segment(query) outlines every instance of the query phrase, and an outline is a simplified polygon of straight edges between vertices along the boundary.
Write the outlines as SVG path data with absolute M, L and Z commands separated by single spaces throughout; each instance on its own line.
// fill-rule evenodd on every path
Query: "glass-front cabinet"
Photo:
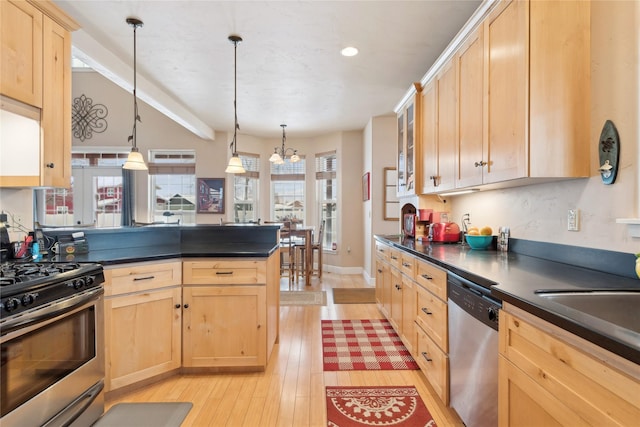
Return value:
M 415 91 L 402 106 L 397 111 L 397 145 L 398 149 L 397 180 L 397 193 L 399 197 L 416 194 L 416 183 L 421 183 L 420 170 L 420 149 L 419 132 L 420 126 L 416 125 L 416 120 L 420 117 L 419 108 L 421 87 L 420 83 L 414 83 Z

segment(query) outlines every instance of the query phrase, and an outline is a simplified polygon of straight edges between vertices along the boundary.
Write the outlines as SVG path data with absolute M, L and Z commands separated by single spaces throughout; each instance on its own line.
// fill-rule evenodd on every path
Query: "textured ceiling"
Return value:
M 133 29 L 124 22 L 129 16 L 144 20 L 144 27 L 137 30 L 138 92 L 141 98 L 185 122 L 196 122 L 195 128 L 228 131 L 233 130 L 233 44 L 227 39 L 230 34 L 240 35 L 245 41 L 237 47 L 237 104 L 240 133 L 273 138 L 281 133 L 280 123 L 286 123 L 288 136 L 307 137 L 343 130 L 363 129 L 370 117 L 390 114 L 415 81 L 419 81 L 480 4 L 479 0 L 360 1 L 150 1 L 54 0 L 57 4 L 82 26 L 74 35 L 74 47 L 76 54 L 105 75 L 129 89 L 133 76 Z M 340 55 L 340 50 L 348 45 L 357 46 L 359 55 L 349 58 Z

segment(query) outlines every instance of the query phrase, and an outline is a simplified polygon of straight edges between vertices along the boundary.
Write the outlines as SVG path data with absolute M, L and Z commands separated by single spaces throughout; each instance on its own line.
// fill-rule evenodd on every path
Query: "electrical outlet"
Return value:
M 570 209 L 568 210 L 567 221 L 567 227 L 568 231 L 579 231 L 579 210 L 577 209 Z

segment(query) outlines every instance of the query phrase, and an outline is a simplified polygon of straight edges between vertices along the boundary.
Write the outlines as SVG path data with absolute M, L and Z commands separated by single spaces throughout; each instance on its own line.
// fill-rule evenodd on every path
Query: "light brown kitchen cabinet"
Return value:
M 582 339 L 571 333 L 506 303 L 500 313 L 499 338 L 499 426 L 622 426 L 636 425 L 640 419 L 640 369 L 638 365 Z
M 448 315 L 446 271 L 439 267 L 425 260 L 418 259 L 415 266 L 416 282 L 415 286 L 416 294 L 416 302 L 412 316 L 415 326 L 416 345 L 414 356 L 425 376 L 443 402 L 448 405 L 449 399 L 449 389 L 448 326 Z
M 419 119 L 421 114 L 420 109 L 420 95 L 421 87 L 419 83 L 414 84 L 416 92 L 397 112 L 397 141 L 398 153 L 397 175 L 398 179 L 397 186 L 397 193 L 398 197 L 417 194 L 416 187 L 421 181 L 421 150 L 420 129 Z
M 402 291 L 403 287 L 402 280 L 402 276 L 400 272 L 397 268 L 390 268 L 391 288 L 390 292 L 391 296 L 391 302 L 390 306 L 391 308 L 388 319 L 396 332 L 397 332 L 400 337 L 402 333 L 403 318 L 403 314 L 402 310 L 403 308 Z
M 265 368 L 274 345 L 278 337 L 279 293 L 279 253 L 274 253 L 267 259 L 204 259 L 183 262 L 183 366 L 189 368 L 227 368 L 240 367 Z
M 181 343 L 182 328 L 181 261 L 132 264 L 117 268 L 105 268 L 105 391 L 112 391 L 180 368 L 182 348 Z
M 14 112 L 33 107 L 37 113 L 27 115 L 39 122 L 41 133 L 37 151 L 39 167 L 25 174 L 20 170 L 5 171 L 0 177 L 0 187 L 18 187 L 41 186 L 69 187 L 71 174 L 71 32 L 79 26 L 52 3 L 47 1 L 25 1 L 3 0 L 0 4 L 0 52 L 1 57 L 0 94 L 15 102 L 25 104 L 22 108 L 11 108 Z M 2 147 L 2 155 L 11 155 L 12 150 Z M 12 141 L 0 141 L 0 144 L 10 144 Z
M 434 79 L 426 84 L 422 92 L 422 119 L 421 123 L 422 129 L 422 175 L 423 177 L 421 190 L 423 194 L 437 191 L 437 185 L 439 181 L 438 162 L 438 91 L 437 79 Z
M 590 104 L 590 2 L 543 2 L 514 0 L 500 3 L 484 22 L 485 64 L 488 98 L 487 111 L 488 157 L 484 158 L 483 183 L 495 183 L 521 178 L 568 178 L 589 176 Z
M 457 55 L 458 69 L 458 126 L 459 134 L 457 140 L 457 163 L 456 188 L 463 188 L 483 184 L 483 174 L 489 154 L 487 142 L 488 138 L 484 130 L 485 94 L 484 71 L 484 48 L 483 25 L 471 33 L 459 49 Z
M 43 61 L 43 13 L 33 5 L 25 1 L 3 0 L 0 4 L 0 50 L 1 54 L 0 93 L 14 99 L 42 109 Z
M 438 162 L 437 172 L 436 187 L 437 191 L 445 191 L 455 188 L 456 149 L 458 136 L 457 123 L 457 68 L 455 60 L 450 60 L 443 68 L 437 77 L 438 93 L 438 98 L 437 102 L 438 112 L 437 143 L 438 149 L 437 164 Z
M 391 248 L 387 245 L 376 241 L 375 245 L 376 257 L 376 293 L 379 297 L 378 306 L 383 315 L 389 319 L 391 312 L 392 287 L 390 258 Z
M 401 338 L 407 349 L 411 354 L 414 354 L 416 347 L 415 318 L 412 314 L 416 312 L 417 298 L 417 286 L 411 278 L 404 276 L 402 278 L 402 313 Z

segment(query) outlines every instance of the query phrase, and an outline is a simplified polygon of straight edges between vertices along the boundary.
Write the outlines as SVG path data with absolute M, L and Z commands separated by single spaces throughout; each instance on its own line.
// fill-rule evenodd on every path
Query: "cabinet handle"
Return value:
M 393 260 L 397 260 L 398 258 L 392 255 L 391 256 L 392 261 Z
M 189 304 L 187 303 L 188 304 L 184 304 L 183 307 L 184 308 L 186 309 L 189 308 Z
M 486 163 L 488 162 L 483 161 L 479 161 L 481 162 L 475 162 L 474 165 L 476 167 L 482 167 L 488 164 Z
M 181 304 L 175 304 L 175 308 L 178 309 L 181 307 Z
M 401 290 L 402 289 L 400 285 L 396 284 L 395 286 L 397 290 Z
M 144 277 L 137 277 L 133 279 L 134 281 L 149 280 L 153 279 L 156 277 L 154 276 L 148 276 Z
M 377 269 L 378 273 L 382 273 L 383 272 L 382 269 L 378 269 L 378 271 Z
M 430 276 L 426 274 L 423 274 L 420 276 L 427 280 L 431 280 L 434 279 Z
M 432 311 L 431 313 L 426 307 L 424 307 L 420 309 L 424 312 L 424 313 L 428 315 L 432 315 Z
M 429 358 L 427 353 L 426 352 L 422 352 L 421 354 L 423 357 L 427 362 L 431 362 L 432 360 L 433 359 Z
M 45 165 L 47 168 L 51 168 L 51 169 L 55 167 L 54 163 L 48 163 Z
M 411 267 L 411 264 L 407 263 L 403 263 L 403 267 Z
M 428 178 L 433 181 L 433 186 L 436 187 L 439 185 L 438 182 L 439 176 L 438 176 L 433 175 Z
M 220 271 L 216 272 L 216 275 L 232 275 L 233 273 L 233 271 L 229 271 L 223 272 Z

